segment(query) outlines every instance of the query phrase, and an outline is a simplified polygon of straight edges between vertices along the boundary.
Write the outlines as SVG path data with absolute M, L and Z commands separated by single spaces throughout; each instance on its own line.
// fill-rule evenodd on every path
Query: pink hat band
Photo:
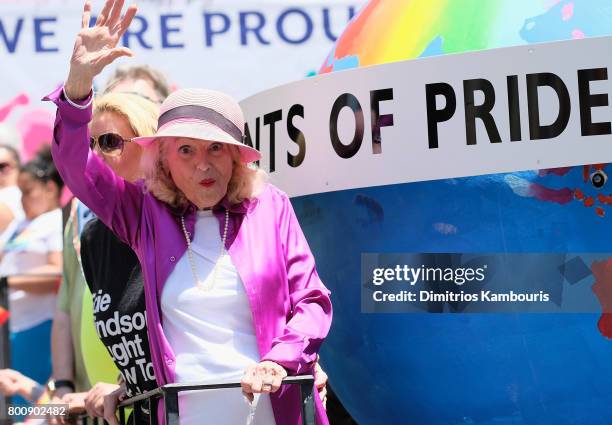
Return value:
M 183 105 L 165 111 L 158 119 L 158 131 L 163 126 L 178 119 L 184 118 L 201 120 L 214 125 L 229 135 L 240 143 L 244 142 L 243 132 L 231 121 L 218 112 L 210 108 L 199 105 Z

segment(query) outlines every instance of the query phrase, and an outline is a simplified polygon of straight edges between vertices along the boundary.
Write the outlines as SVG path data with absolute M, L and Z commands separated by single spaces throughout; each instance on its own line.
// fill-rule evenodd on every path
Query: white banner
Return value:
M 142 0 L 138 2 L 139 12 L 122 41 L 135 52 L 135 58 L 121 58 L 118 63 L 148 64 L 162 71 L 173 85 L 179 87 L 204 87 L 224 91 L 239 99 L 277 85 L 301 79 L 310 74 L 316 73 L 351 17 L 357 13 L 366 0 L 263 0 L 256 2 L 247 0 L 199 1 L 178 0 L 166 1 Z M 71 0 L 0 1 L 0 77 L 3 85 L 0 91 L 0 127 L 7 124 L 17 128 L 27 148 L 51 137 L 52 105 L 44 105 L 38 101 L 66 78 L 75 36 L 80 26 L 83 2 Z M 101 88 L 115 67 L 111 65 L 95 82 Z M 93 15 L 101 10 L 104 0 L 93 0 Z
M 148 64 L 164 71 L 172 81 L 182 87 L 207 87 L 224 91 L 240 98 L 274 86 L 303 78 L 309 73 L 318 71 L 333 43 L 365 0 L 262 0 L 255 3 L 247 0 L 199 1 L 149 1 L 137 1 L 139 11 L 122 43 L 137 53 L 134 58 L 121 60 Z M 43 93 L 66 76 L 69 57 L 81 22 L 82 2 L 71 0 L 14 1 L 3 1 L 0 5 L 0 56 L 4 99 L 13 91 L 26 88 L 33 92 Z M 104 2 L 100 0 L 93 0 L 93 13 L 100 11 Z M 100 77 L 101 84 L 112 69 Z
M 324 75 L 269 90 L 241 102 L 247 116 L 249 140 L 263 152 L 262 168 L 271 173 L 272 181 L 292 196 L 363 187 L 506 172 L 612 162 L 611 109 L 608 102 L 612 86 L 608 78 L 608 70 L 612 65 L 612 37 L 605 37 L 507 48 L 405 61 Z

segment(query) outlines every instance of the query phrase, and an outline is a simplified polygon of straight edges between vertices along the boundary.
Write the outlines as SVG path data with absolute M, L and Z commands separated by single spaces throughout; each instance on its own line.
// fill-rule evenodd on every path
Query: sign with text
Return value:
M 609 94 L 612 90 L 608 75 L 612 60 L 608 53 L 612 47 L 612 36 L 506 48 L 398 62 L 324 75 L 278 87 L 247 98 L 242 102 L 247 118 L 247 142 L 260 149 L 264 156 L 260 165 L 272 175 L 272 181 L 292 196 L 409 182 L 612 162 L 612 111 L 609 104 Z
M 226 92 L 239 99 L 270 87 L 303 78 L 310 73 L 316 72 L 338 36 L 366 0 L 335 0 L 331 2 L 307 0 L 264 0 L 256 3 L 242 0 L 206 1 L 166 1 L 138 0 L 138 13 L 122 40 L 122 44 L 135 51 L 135 58 L 121 59 L 121 63 L 143 63 L 158 68 L 166 74 L 171 82 L 181 87 L 204 87 Z M 40 99 L 66 77 L 75 37 L 81 23 L 81 15 L 84 1 L 42 0 L 24 2 L 9 0 L 0 3 L 0 57 L 2 61 L 3 91 L 0 101 L 14 94 L 10 90 L 24 90 Z M 93 21 L 104 4 L 103 0 L 94 0 L 92 5 Z M 98 84 L 102 84 L 113 70 L 112 66 L 103 73 Z
M 239 99 L 280 84 L 301 79 L 316 72 L 348 22 L 359 10 L 366 0 L 265 0 L 255 3 L 246 0 L 200 1 L 175 0 L 171 1 L 142 0 L 138 2 L 138 13 L 121 42 L 135 53 L 134 58 L 121 58 L 102 72 L 94 82 L 97 91 L 101 90 L 117 65 L 146 64 L 164 72 L 172 88 L 199 87 L 223 91 Z M 5 0 L 0 3 L 0 74 L 3 83 L 0 92 L 0 140 L 21 149 L 24 161 L 31 158 L 41 145 L 51 142 L 54 117 L 53 104 L 40 102 L 41 98 L 63 82 L 67 75 L 75 38 L 80 26 L 84 1 L 50 0 Z M 93 21 L 104 4 L 104 0 L 94 0 L 92 5 Z

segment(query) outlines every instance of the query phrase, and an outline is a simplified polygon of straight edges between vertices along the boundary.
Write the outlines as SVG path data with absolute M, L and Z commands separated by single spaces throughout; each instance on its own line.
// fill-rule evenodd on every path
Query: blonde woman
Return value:
M 86 222 L 78 219 L 84 216 L 85 205 L 80 204 L 74 218 L 75 252 L 80 252 L 82 268 L 89 291 L 93 294 L 94 306 L 94 317 L 83 317 L 82 320 L 92 320 L 98 336 L 111 356 L 125 383 L 122 387 L 115 384 L 117 373 L 102 378 L 100 356 L 106 354 L 92 352 L 90 341 L 81 341 L 90 345 L 83 347 L 87 369 L 91 376 L 93 372 L 106 382 L 93 382 L 94 386 L 89 393 L 70 394 L 63 399 L 73 407 L 84 407 L 90 416 L 104 417 L 104 396 L 114 391 L 123 395 L 131 396 L 157 388 L 154 374 L 146 372 L 152 369 L 145 317 L 145 304 L 142 274 L 138 260 L 131 248 L 120 240 L 95 216 Z M 97 157 L 109 166 L 116 175 L 132 183 L 141 178 L 140 165 L 143 148 L 131 140 L 136 137 L 154 134 L 156 128 L 159 106 L 139 95 L 124 93 L 109 93 L 96 98 L 90 128 L 90 147 Z M 136 411 L 136 423 L 148 423 L 147 412 Z M 129 329 L 122 326 L 111 329 L 116 316 L 124 323 L 131 322 Z M 137 352 L 125 353 L 123 342 L 137 346 Z

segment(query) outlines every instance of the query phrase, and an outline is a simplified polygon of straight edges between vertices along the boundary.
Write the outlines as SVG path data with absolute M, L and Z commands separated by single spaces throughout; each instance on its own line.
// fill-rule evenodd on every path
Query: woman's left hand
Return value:
M 254 398 L 253 393 L 274 393 L 280 388 L 283 378 L 287 377 L 287 372 L 283 367 L 276 363 L 271 361 L 263 361 L 247 368 L 241 380 L 242 389 L 243 393 L 251 403 Z
M 318 392 L 320 398 L 324 407 L 326 408 L 327 398 L 327 388 L 328 376 L 326 372 L 321 368 L 319 361 L 319 356 L 317 356 L 317 361 L 315 365 L 314 372 L 315 381 L 314 384 Z

